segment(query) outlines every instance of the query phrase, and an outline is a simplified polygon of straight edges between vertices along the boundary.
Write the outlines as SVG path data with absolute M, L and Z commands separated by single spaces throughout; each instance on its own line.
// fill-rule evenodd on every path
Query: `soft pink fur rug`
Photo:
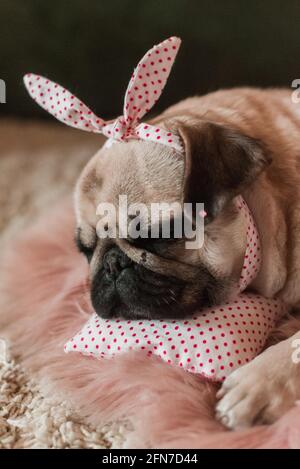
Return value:
M 63 207 L 57 208 L 36 225 L 24 232 L 17 242 L 12 243 L 0 267 L 4 272 L 1 288 L 0 336 L 10 338 L 13 353 L 19 357 L 24 365 L 39 378 L 45 393 L 60 394 L 71 402 L 90 423 L 97 424 L 125 417 L 132 421 L 134 428 L 125 444 L 129 447 L 164 448 L 300 448 L 300 405 L 294 408 L 274 425 L 256 427 L 246 431 L 232 432 L 225 430 L 214 418 L 214 410 L 216 386 L 206 382 L 180 369 L 175 369 L 156 359 L 133 354 L 113 359 L 100 361 L 75 354 L 66 355 L 63 350 L 63 343 L 77 332 L 86 320 L 91 310 L 88 298 L 87 269 L 85 260 L 77 252 L 73 242 L 74 222 L 72 207 L 69 200 Z

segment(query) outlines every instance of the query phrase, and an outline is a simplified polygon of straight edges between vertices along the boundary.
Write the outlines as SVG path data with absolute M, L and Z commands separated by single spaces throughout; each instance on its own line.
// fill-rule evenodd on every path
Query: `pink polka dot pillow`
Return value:
M 139 351 L 150 357 L 155 354 L 168 364 L 181 367 L 187 371 L 200 374 L 205 377 L 217 381 L 222 381 L 235 369 L 251 360 L 261 351 L 270 332 L 274 326 L 276 321 L 285 312 L 285 305 L 279 300 L 270 300 L 254 294 L 241 294 L 236 300 L 218 307 L 202 310 L 192 318 L 185 320 L 130 320 L 120 319 L 114 320 L 102 319 L 94 313 L 90 318 L 81 331 L 65 344 L 65 353 L 77 352 L 100 359 L 111 358 L 132 350 Z

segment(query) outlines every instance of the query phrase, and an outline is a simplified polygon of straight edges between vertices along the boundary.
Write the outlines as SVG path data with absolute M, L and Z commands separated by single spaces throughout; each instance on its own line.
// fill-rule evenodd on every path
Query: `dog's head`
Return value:
M 245 221 L 236 207 L 233 199 L 256 179 L 270 161 L 269 157 L 257 141 L 227 127 L 207 121 L 195 123 L 184 123 L 177 120 L 167 124 L 179 133 L 184 145 L 184 156 L 164 145 L 142 141 L 131 141 L 127 143 L 115 143 L 109 148 L 103 148 L 92 158 L 84 169 L 77 185 L 75 197 L 77 223 L 76 238 L 79 249 L 85 254 L 90 265 L 91 287 L 91 299 L 96 312 L 103 317 L 122 316 L 128 318 L 177 318 L 186 316 L 200 307 L 219 303 L 227 298 L 233 285 L 238 281 L 243 263 L 246 241 Z M 146 213 L 139 212 L 139 222 L 141 233 L 150 232 L 152 223 L 150 203 L 193 203 L 202 202 L 207 213 L 205 220 L 204 243 L 200 249 L 187 249 L 185 238 L 172 236 L 172 228 L 168 238 L 146 236 L 132 237 L 130 231 L 123 237 L 118 234 L 118 225 L 123 216 L 129 229 L 131 216 L 120 202 L 120 195 L 127 196 L 127 205 L 144 203 L 150 210 Z M 116 224 L 117 230 L 104 239 L 97 234 L 100 218 L 103 231 Z M 114 214 L 108 210 L 104 217 L 97 212 L 99 204 L 111 204 L 117 209 Z M 132 222 L 137 226 L 135 218 Z

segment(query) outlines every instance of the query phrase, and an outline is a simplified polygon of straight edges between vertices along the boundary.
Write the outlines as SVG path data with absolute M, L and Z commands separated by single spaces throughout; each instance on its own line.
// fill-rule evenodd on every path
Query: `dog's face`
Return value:
M 177 131 L 181 135 L 185 150 L 185 156 L 166 146 L 150 142 L 136 141 L 114 144 L 109 148 L 103 148 L 93 157 L 84 169 L 77 185 L 75 197 L 77 224 L 76 239 L 79 249 L 85 254 L 90 265 L 90 279 L 92 304 L 99 315 L 106 318 L 120 316 L 127 318 L 174 318 L 185 317 L 201 307 L 220 303 L 230 295 L 232 287 L 238 281 L 243 263 L 246 240 L 245 222 L 234 202 L 234 197 L 260 173 L 269 161 L 265 153 L 256 141 L 219 125 L 208 122 L 201 122 L 197 124 L 177 124 Z M 205 220 L 204 245 L 198 249 L 187 249 L 185 237 L 173 238 L 171 229 L 170 238 L 131 237 L 130 228 L 125 236 L 120 237 L 116 231 L 113 237 L 98 237 L 97 230 L 101 217 L 97 211 L 99 204 L 108 203 L 116 207 L 118 216 L 117 225 L 121 215 L 129 228 L 131 218 L 120 202 L 119 195 L 127 196 L 127 204 L 144 204 L 150 209 L 147 213 L 140 212 L 138 221 L 142 232 L 149 232 L 154 221 L 149 217 L 151 203 L 202 202 L 207 213 Z M 116 221 L 112 213 L 107 212 L 105 219 L 107 226 L 113 226 Z

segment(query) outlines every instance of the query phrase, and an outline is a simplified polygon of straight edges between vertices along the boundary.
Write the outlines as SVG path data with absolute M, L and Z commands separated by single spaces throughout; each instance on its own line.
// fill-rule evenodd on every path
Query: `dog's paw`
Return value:
M 248 364 L 233 372 L 225 381 L 222 387 L 217 394 L 217 398 L 220 399 L 216 407 L 216 418 L 227 427 L 231 429 L 242 429 L 256 424 L 265 423 L 272 423 L 294 405 L 297 395 L 296 387 L 300 385 L 299 367 L 297 370 L 292 362 L 286 362 L 282 356 L 280 361 L 276 361 L 276 352 L 272 358 L 272 350 L 273 346 L 264 353 Z

